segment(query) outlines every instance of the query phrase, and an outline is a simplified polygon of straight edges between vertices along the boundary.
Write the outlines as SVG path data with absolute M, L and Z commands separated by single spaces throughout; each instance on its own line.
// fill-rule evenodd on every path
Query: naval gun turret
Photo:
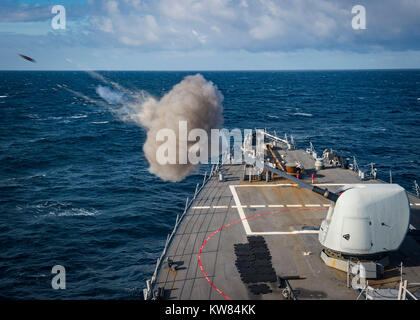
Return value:
M 330 200 L 330 207 L 327 216 L 322 222 L 319 233 L 319 242 L 325 248 L 321 253 L 322 260 L 329 266 L 349 273 L 349 264 L 357 264 L 357 273 L 363 270 L 366 278 L 377 278 L 382 274 L 378 267 L 382 267 L 387 264 L 388 253 L 398 249 L 407 235 L 409 224 L 410 210 L 408 197 L 405 189 L 396 184 L 361 184 L 346 186 L 335 192 L 312 185 L 294 177 L 281 170 L 273 167 L 244 150 L 245 160 L 252 161 L 259 167 L 274 173 L 298 184 L 299 187 L 308 189 Z M 370 273 L 365 271 L 369 269 Z
M 366 257 L 386 253 L 397 250 L 403 241 L 408 231 L 410 210 L 408 197 L 405 189 L 396 184 L 360 184 L 358 185 L 346 186 L 341 189 L 341 193 L 336 202 L 332 202 L 327 215 L 320 228 L 319 237 L 320 243 L 326 248 L 345 255 Z

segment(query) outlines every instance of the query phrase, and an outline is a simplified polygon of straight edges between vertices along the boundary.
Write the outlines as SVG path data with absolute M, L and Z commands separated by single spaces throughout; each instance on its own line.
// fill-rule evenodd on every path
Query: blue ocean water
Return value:
M 73 90 L 95 99 L 100 99 L 95 90 L 102 82 L 84 72 L 0 72 L 0 298 L 33 299 L 141 299 L 145 281 L 152 273 L 167 236 L 174 224 L 176 215 L 182 211 L 187 196 L 191 196 L 206 167 L 179 183 L 163 182 L 147 171 L 148 165 L 142 151 L 145 133 L 141 127 L 118 120 L 106 107 L 91 103 L 66 90 L 57 89 L 57 84 L 65 84 Z M 310 140 L 319 152 L 331 147 L 348 156 L 355 155 L 361 166 L 376 163 L 379 178 L 388 181 L 391 168 L 394 181 L 411 190 L 415 179 L 420 180 L 420 70 L 388 71 L 245 72 L 201 72 L 206 79 L 213 81 L 224 95 L 224 128 L 259 128 L 294 135 L 298 147 L 307 148 Z M 191 72 L 99 72 L 102 76 L 132 90 L 142 89 L 156 96 L 161 96 Z M 66 290 L 52 290 L 51 285 L 51 267 L 58 264 L 66 267 Z

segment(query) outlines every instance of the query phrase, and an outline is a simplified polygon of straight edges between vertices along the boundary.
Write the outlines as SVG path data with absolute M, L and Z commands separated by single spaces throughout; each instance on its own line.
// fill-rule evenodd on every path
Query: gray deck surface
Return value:
M 290 234 L 295 231 L 300 232 L 307 227 L 318 227 L 326 214 L 330 202 L 306 189 L 300 189 L 286 180 L 278 180 L 268 183 L 242 181 L 243 165 L 224 165 L 223 170 L 226 182 L 218 182 L 216 176 L 210 180 L 191 206 L 170 245 L 166 255 L 181 266 L 176 272 L 170 270 L 166 264 L 161 265 L 154 287 L 164 287 L 166 299 L 233 299 L 283 299 L 278 283 L 267 283 L 272 293 L 254 295 L 242 280 L 235 264 L 234 244 L 247 243 L 246 223 L 249 227 L 248 235 L 262 235 L 266 241 L 272 257 L 272 264 L 278 276 L 300 276 L 300 280 L 290 280 L 290 284 L 297 294 L 297 299 L 355 299 L 358 292 L 346 287 L 346 276 L 343 272 L 327 267 L 320 258 L 321 247 L 316 233 L 309 234 L 305 233 Z M 408 235 L 399 251 L 391 255 L 391 261 L 396 267 L 402 260 L 404 267 L 404 278 L 411 282 L 420 282 L 420 244 Z M 339 168 L 327 168 L 318 172 L 314 184 L 334 184 L 362 183 L 354 172 Z M 412 204 L 411 226 L 420 229 L 420 200 L 410 194 L 409 199 Z M 287 155 L 300 160 L 306 169 L 312 168 L 314 163 L 307 153 L 296 149 Z M 202 266 L 209 279 L 206 279 L 198 263 L 198 255 L 204 241 L 217 230 L 231 223 L 234 223 L 215 233 L 204 246 L 201 256 Z M 341 186 L 327 185 L 332 192 Z M 240 210 L 247 219 L 242 223 Z M 385 286 L 395 286 L 391 279 Z M 363 183 L 381 183 L 381 181 L 368 181 Z M 395 274 L 394 281 L 399 275 L 395 268 Z M 238 200 L 243 208 L 238 210 Z M 238 196 L 235 202 L 234 192 Z

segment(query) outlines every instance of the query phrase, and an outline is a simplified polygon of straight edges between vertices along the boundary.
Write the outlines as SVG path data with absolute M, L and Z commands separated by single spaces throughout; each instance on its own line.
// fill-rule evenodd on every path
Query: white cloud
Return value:
M 274 37 L 280 34 L 282 34 L 282 27 L 280 21 L 266 15 L 263 16 L 259 18 L 258 19 L 258 25 L 250 30 L 250 35 L 256 39 L 260 40 L 269 39 Z
M 121 42 L 122 43 L 129 46 L 139 46 L 143 43 L 141 41 L 137 40 L 134 39 L 126 36 L 121 36 L 119 39 Z
M 248 4 L 246 0 L 241 0 L 240 5 L 240 7 L 244 7 L 247 8 L 248 6 Z
M 206 42 L 206 38 L 208 38 L 204 35 L 199 34 L 196 30 L 192 30 L 192 34 L 197 38 L 200 43 L 205 44 Z
M 150 14 L 144 15 L 139 15 L 137 11 L 125 13 L 121 11 L 118 3 L 114 0 L 109 0 L 102 3 L 105 9 L 106 15 L 96 16 L 92 17 L 91 22 L 94 28 L 106 33 L 115 35 L 116 39 L 122 44 L 130 46 L 140 46 L 146 44 L 155 43 L 159 41 L 160 28 L 154 16 Z M 125 3 L 136 8 L 142 4 L 138 1 L 125 1 Z
M 420 38 L 419 23 L 415 12 L 419 7 L 418 1 L 410 0 L 403 0 L 396 11 L 393 0 L 359 0 L 362 4 L 366 2 L 368 17 L 368 30 L 357 33 L 351 29 L 351 4 L 345 0 L 330 1 L 325 0 L 125 0 L 118 2 L 114 0 L 104 0 L 102 4 L 102 11 L 91 19 L 93 31 L 99 30 L 110 37 L 125 45 L 138 47 L 145 50 L 189 50 L 198 49 L 221 50 L 276 51 L 286 51 L 309 48 L 316 49 L 349 49 L 366 50 L 398 43 L 402 46 L 412 47 L 414 42 L 400 40 L 405 37 Z
M 119 13 L 118 4 L 118 2 L 114 0 L 109 0 L 105 2 L 104 1 L 104 5 L 107 11 L 110 15 L 114 15 Z
M 211 28 L 209 28 L 217 33 L 221 33 L 221 31 L 219 27 L 215 26 L 211 26 Z

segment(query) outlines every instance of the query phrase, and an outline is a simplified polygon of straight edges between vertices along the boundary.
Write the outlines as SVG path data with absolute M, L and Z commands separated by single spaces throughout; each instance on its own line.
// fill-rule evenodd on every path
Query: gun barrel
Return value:
M 299 187 L 308 189 L 318 194 L 331 201 L 336 202 L 339 196 L 339 195 L 326 189 L 323 189 L 305 182 L 290 175 L 285 172 L 278 169 L 274 168 L 263 162 L 258 159 L 251 157 L 244 152 L 244 157 L 249 159 L 255 162 L 257 166 L 258 166 L 283 177 L 284 178 L 296 183 L 300 186 Z

